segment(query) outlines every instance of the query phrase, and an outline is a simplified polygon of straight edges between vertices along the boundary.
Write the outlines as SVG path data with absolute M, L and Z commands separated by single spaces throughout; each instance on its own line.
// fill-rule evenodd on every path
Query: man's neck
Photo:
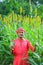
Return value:
M 18 38 L 22 39 L 24 38 L 20 37 Z

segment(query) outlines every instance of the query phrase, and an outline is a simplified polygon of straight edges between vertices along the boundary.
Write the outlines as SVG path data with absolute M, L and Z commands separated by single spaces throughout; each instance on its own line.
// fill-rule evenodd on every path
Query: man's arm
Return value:
M 30 41 L 27 42 L 27 47 L 32 51 L 34 52 L 36 49 L 36 45 L 33 47 Z

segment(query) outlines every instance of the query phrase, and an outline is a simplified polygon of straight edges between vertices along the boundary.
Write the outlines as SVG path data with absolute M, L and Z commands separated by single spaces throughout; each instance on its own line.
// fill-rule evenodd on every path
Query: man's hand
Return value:
M 10 44 L 10 52 L 13 54 L 15 44 L 16 43 L 12 42 Z
M 10 44 L 10 50 L 13 50 L 15 45 L 14 41 L 13 43 L 12 41 Z

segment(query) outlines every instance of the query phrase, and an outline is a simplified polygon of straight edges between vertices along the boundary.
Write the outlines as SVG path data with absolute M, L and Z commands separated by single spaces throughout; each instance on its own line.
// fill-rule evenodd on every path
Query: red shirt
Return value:
M 27 64 L 25 59 L 24 61 L 23 58 L 28 58 L 28 51 L 29 49 L 33 51 L 34 51 L 34 47 L 31 45 L 30 41 L 27 40 L 23 38 L 23 39 L 18 38 L 18 39 L 12 41 L 15 43 L 14 49 L 12 51 L 14 55 L 14 60 L 13 65 L 29 65 L 31 64 Z

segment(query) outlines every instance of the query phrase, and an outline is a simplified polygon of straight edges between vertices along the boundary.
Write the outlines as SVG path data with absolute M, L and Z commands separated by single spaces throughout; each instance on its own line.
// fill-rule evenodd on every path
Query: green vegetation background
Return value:
M 29 40 L 30 40 L 33 46 L 34 46 L 37 41 L 37 47 L 35 52 L 31 52 L 30 50 L 29 55 L 28 61 L 29 60 L 31 64 L 32 65 L 43 65 L 43 1 L 41 0 L 36 1 L 38 0 L 24 0 L 26 1 L 22 0 L 23 1 L 19 0 L 6 0 L 2 2 L 0 2 L 0 65 L 12 65 L 13 60 L 13 56 L 10 52 L 10 50 L 9 46 L 12 40 L 17 38 L 16 30 L 20 27 L 23 27 L 25 30 L 26 31 L 24 37 Z

